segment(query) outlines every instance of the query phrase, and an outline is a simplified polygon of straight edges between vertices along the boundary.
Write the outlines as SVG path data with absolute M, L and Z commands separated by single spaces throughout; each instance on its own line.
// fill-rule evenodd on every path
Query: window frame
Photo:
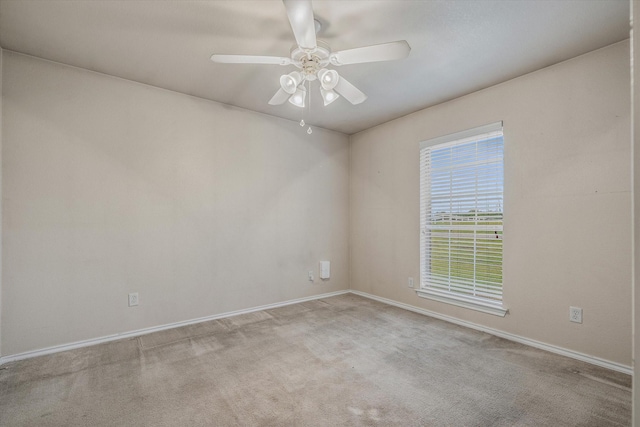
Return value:
M 426 267 L 427 235 L 426 229 L 428 213 L 424 197 L 430 197 L 431 192 L 430 175 L 424 175 L 430 173 L 425 168 L 423 153 L 424 149 L 431 149 L 437 146 L 447 147 L 476 141 L 481 137 L 488 134 L 499 134 L 503 137 L 502 154 L 502 179 L 503 185 L 501 198 L 504 198 L 504 142 L 503 123 L 501 121 L 420 142 L 420 181 L 419 188 L 420 210 L 420 284 L 416 292 L 418 296 L 429 299 L 483 312 L 503 317 L 507 314 L 508 310 L 504 305 L 504 300 L 484 298 L 457 292 L 448 291 L 431 286 L 424 282 L 427 275 L 425 271 Z M 500 287 L 500 297 L 502 297 L 502 290 L 504 286 L 504 278 L 501 276 Z M 504 222 L 504 203 L 502 213 L 502 231 Z M 501 264 L 503 264 L 504 252 L 502 248 L 501 257 Z M 474 260 L 475 258 L 475 242 L 474 244 Z M 474 280 L 474 287 L 478 284 Z M 423 188 L 426 184 L 429 188 Z M 428 191 L 427 195 L 423 194 Z

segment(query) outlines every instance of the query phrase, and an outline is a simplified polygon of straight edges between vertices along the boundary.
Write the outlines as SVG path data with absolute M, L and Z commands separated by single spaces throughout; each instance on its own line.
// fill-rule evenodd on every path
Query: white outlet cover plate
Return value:
M 582 308 L 576 307 L 570 307 L 569 320 L 572 322 L 578 323 L 582 323 Z
M 138 294 L 139 293 L 130 293 L 128 296 L 128 303 L 129 307 L 136 306 L 137 306 L 139 301 Z

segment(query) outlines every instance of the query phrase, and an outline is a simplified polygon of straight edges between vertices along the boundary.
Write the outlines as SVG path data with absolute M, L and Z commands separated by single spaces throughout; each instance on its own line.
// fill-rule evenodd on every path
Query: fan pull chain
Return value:
M 300 126 L 303 127 L 305 126 L 304 115 L 304 111 L 305 113 L 304 107 L 301 112 L 301 119 L 299 123 Z
M 310 117 L 311 99 L 311 92 L 310 87 L 311 83 L 312 82 L 308 81 L 308 88 L 307 92 L 308 96 L 308 108 L 309 110 L 308 113 Z M 312 130 L 310 126 L 309 126 L 307 130 L 307 134 L 312 134 Z M 302 126 L 304 126 L 303 123 Z
M 299 123 L 300 126 L 303 127 L 305 126 L 304 116 L 305 110 L 306 109 L 302 108 L 301 115 L 301 119 Z M 304 80 L 302 84 L 304 85 Z

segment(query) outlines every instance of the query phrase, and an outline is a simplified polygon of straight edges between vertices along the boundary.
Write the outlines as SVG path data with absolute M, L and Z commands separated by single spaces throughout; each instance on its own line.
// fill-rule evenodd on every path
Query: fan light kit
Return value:
M 325 107 L 342 97 L 354 105 L 360 104 L 367 99 L 366 95 L 328 66 L 339 66 L 353 64 L 402 59 L 408 56 L 411 48 L 405 40 L 333 52 L 327 44 L 316 39 L 316 34 L 321 25 L 314 17 L 311 0 L 282 0 L 297 43 L 291 50 L 289 57 L 213 54 L 211 60 L 218 63 L 237 64 L 263 64 L 287 66 L 292 65 L 298 69 L 281 76 L 279 89 L 268 103 L 272 105 L 281 105 L 288 101 L 297 107 L 304 108 L 311 92 L 304 85 L 318 79 L 320 86 L 320 91 Z M 306 133 L 312 134 L 310 126 Z M 304 119 L 299 124 L 305 126 Z

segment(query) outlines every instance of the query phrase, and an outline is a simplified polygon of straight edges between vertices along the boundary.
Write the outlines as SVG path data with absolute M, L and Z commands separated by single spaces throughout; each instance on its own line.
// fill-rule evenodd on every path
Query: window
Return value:
M 417 291 L 420 296 L 503 316 L 507 313 L 502 304 L 503 214 L 503 189 L 504 179 L 502 122 L 422 142 L 420 149 L 420 166 L 421 286 Z

